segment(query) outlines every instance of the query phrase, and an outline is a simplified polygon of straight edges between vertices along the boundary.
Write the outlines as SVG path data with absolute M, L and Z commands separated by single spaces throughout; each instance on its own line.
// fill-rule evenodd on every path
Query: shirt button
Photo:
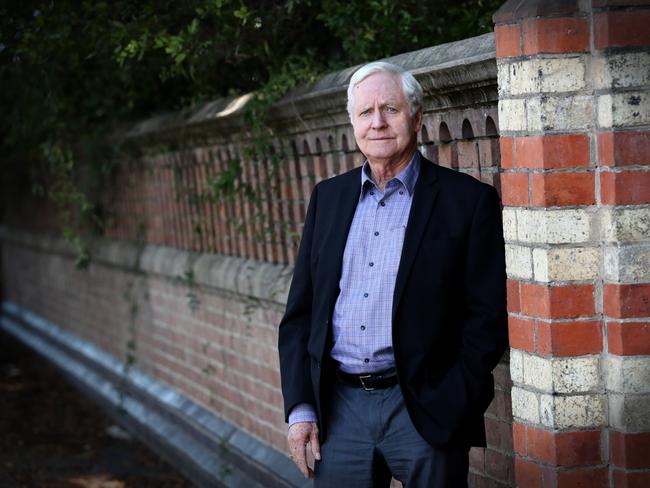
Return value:
M 370 359 L 369 361 L 369 358 L 365 358 L 364 361 L 364 363 L 369 363 Z
M 374 265 L 374 262 L 370 262 L 369 265 L 371 267 L 375 266 Z
M 364 296 L 366 298 L 369 296 L 368 293 L 364 293 L 363 297 Z
M 377 231 L 375 231 L 374 234 L 375 236 L 379 236 L 379 232 Z
M 374 196 L 374 191 L 372 191 L 371 190 L 370 195 Z
M 380 204 L 383 208 L 385 206 L 385 202 L 383 201 L 381 201 Z
M 403 191 L 399 191 L 399 194 L 402 195 L 405 193 Z
M 360 328 L 363 332 L 366 328 L 365 325 L 361 325 Z

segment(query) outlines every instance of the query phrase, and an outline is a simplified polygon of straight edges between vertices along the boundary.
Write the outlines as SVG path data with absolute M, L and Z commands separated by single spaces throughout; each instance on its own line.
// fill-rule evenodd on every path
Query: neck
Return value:
M 414 152 L 407 157 L 404 157 L 398 160 L 372 160 L 368 159 L 368 161 L 371 171 L 372 178 L 374 182 L 382 192 L 384 190 L 385 184 L 401 172 L 408 164 L 411 160 L 414 154 Z

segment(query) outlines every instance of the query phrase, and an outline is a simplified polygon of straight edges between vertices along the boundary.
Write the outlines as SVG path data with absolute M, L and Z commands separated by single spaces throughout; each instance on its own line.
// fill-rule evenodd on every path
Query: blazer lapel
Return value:
M 332 304 L 337 295 L 337 289 L 342 269 L 343 255 L 349 231 L 359 199 L 361 186 L 361 179 L 360 168 L 350 173 L 343 181 L 342 185 L 328 202 L 331 208 L 328 212 L 329 216 L 329 230 L 326 240 L 326 252 L 321 257 L 324 266 L 331 271 L 327 274 L 330 276 L 328 290 L 330 300 Z
M 429 221 L 438 191 L 436 183 L 437 175 L 435 164 L 423 157 L 421 161 L 420 173 L 415 187 L 414 194 L 404 240 L 396 281 L 393 299 L 392 316 L 393 320 L 413 263 L 418 251 L 422 237 Z

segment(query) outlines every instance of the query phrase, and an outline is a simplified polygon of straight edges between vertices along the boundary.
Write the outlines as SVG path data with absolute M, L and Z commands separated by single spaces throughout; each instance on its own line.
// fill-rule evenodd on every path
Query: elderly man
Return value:
M 413 76 L 396 65 L 377 61 L 361 68 L 352 76 L 348 89 L 348 110 L 358 146 L 367 159 L 362 167 L 319 183 L 312 193 L 286 309 L 278 331 L 283 396 L 289 427 L 288 440 L 292 458 L 306 477 L 315 477 L 315 486 L 362 487 L 389 486 L 391 475 L 409 487 L 466 487 L 470 445 L 485 445 L 483 414 L 493 396 L 492 371 L 507 346 L 504 249 L 499 198 L 494 188 L 464 174 L 434 165 L 417 152 L 417 136 L 422 124 L 422 88 Z M 308 444 L 316 462 L 312 471 L 307 460 Z

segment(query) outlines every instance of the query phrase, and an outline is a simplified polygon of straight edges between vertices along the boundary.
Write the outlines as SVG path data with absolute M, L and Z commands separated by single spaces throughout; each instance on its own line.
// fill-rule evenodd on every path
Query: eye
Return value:
M 385 110 L 389 113 L 397 113 L 397 108 L 396 108 L 392 106 L 387 106 Z

